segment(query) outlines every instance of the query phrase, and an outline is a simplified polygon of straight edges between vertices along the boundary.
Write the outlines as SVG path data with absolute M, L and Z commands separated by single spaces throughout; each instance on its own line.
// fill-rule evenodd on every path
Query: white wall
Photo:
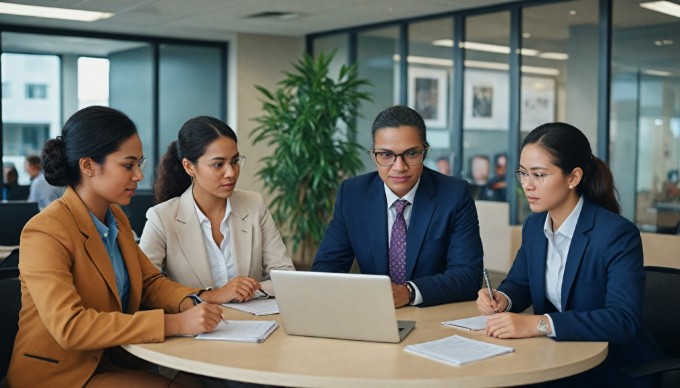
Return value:
M 272 90 L 283 77 L 283 71 L 293 71 L 292 64 L 298 60 L 304 51 L 304 38 L 246 34 L 239 34 L 235 42 L 230 42 L 236 69 L 231 72 L 236 78 L 230 78 L 231 84 L 235 86 L 235 94 L 229 93 L 230 122 L 235 119 L 235 127 L 239 140 L 238 148 L 240 153 L 247 156 L 247 162 L 241 172 L 237 188 L 260 192 L 267 200 L 269 196 L 262 183 L 254 176 L 260 165 L 258 161 L 263 157 L 271 153 L 270 148 L 263 144 L 253 145 L 250 135 L 257 124 L 252 119 L 262 113 L 259 91 L 254 88 L 256 84 Z

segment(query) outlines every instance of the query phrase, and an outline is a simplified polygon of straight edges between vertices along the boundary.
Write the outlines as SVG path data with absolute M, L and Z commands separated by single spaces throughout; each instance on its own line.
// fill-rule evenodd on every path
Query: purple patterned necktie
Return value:
M 393 205 L 396 211 L 396 217 L 392 227 L 389 250 L 389 275 L 393 283 L 402 285 L 406 283 L 406 231 L 407 233 L 406 223 L 403 214 L 404 210 L 409 203 L 407 200 L 396 200 Z

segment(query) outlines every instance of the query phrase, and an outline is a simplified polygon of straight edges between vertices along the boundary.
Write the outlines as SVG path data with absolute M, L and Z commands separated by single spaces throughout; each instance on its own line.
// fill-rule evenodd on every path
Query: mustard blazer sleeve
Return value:
M 118 244 L 130 277 L 130 292 L 127 312 L 122 312 L 116 286 L 115 274 L 106 250 L 85 206 L 73 189 L 68 189 L 65 195 L 29 221 L 22 233 L 20 249 L 20 273 L 22 292 L 22 308 L 19 319 L 19 329 L 7 378 L 10 386 L 35 386 L 48 380 L 56 386 L 83 386 L 93 373 L 104 349 L 128 343 L 160 342 L 164 340 L 164 312 L 178 312 L 179 304 L 186 295 L 197 290 L 176 284 L 161 276 L 134 242 L 129 223 L 119 208 L 111 207 L 119 227 Z M 139 311 L 142 304 L 153 310 Z

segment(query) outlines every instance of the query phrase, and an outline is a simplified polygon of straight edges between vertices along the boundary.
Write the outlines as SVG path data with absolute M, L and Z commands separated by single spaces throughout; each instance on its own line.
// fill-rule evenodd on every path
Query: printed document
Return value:
M 230 320 L 226 322 L 222 320 L 213 331 L 208 333 L 203 333 L 196 336 L 197 339 L 233 341 L 248 342 L 263 342 L 278 326 L 278 322 L 273 320 L 269 321 Z
M 404 350 L 411 353 L 451 365 L 458 366 L 500 355 L 513 352 L 513 348 L 497 345 L 460 336 L 456 335 L 433 341 L 406 346 Z
M 227 307 L 241 311 L 258 316 L 277 314 L 279 313 L 278 306 L 275 299 L 272 298 L 268 299 L 260 299 L 239 303 L 226 303 L 222 305 Z
M 442 325 L 452 327 L 457 327 L 466 329 L 474 331 L 484 330 L 486 327 L 488 319 L 488 316 L 482 315 L 483 316 L 478 316 L 467 318 L 448 321 L 442 322 Z

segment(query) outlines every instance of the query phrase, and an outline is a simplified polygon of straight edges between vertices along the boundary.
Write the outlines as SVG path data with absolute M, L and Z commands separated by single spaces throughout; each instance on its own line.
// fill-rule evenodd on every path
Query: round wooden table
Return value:
M 576 374 L 595 367 L 607 357 L 607 342 L 559 342 L 546 338 L 502 340 L 487 337 L 483 331 L 472 331 L 442 326 L 443 321 L 479 315 L 474 302 L 464 302 L 424 308 L 410 307 L 397 309 L 398 319 L 416 321 L 416 329 L 400 344 L 390 344 L 294 336 L 288 336 L 280 326 L 265 342 L 258 344 L 221 341 L 208 341 L 185 337 L 168 338 L 164 343 L 125 345 L 127 351 L 145 360 L 171 368 L 201 375 L 262 384 L 304 387 L 388 386 L 392 387 L 477 386 L 481 387 L 522 385 L 552 380 Z M 450 366 L 405 352 L 403 346 L 437 339 L 457 334 L 470 338 L 513 347 L 515 352 L 461 366 Z M 278 315 L 257 317 L 225 307 L 225 318 L 230 319 L 279 320 Z

